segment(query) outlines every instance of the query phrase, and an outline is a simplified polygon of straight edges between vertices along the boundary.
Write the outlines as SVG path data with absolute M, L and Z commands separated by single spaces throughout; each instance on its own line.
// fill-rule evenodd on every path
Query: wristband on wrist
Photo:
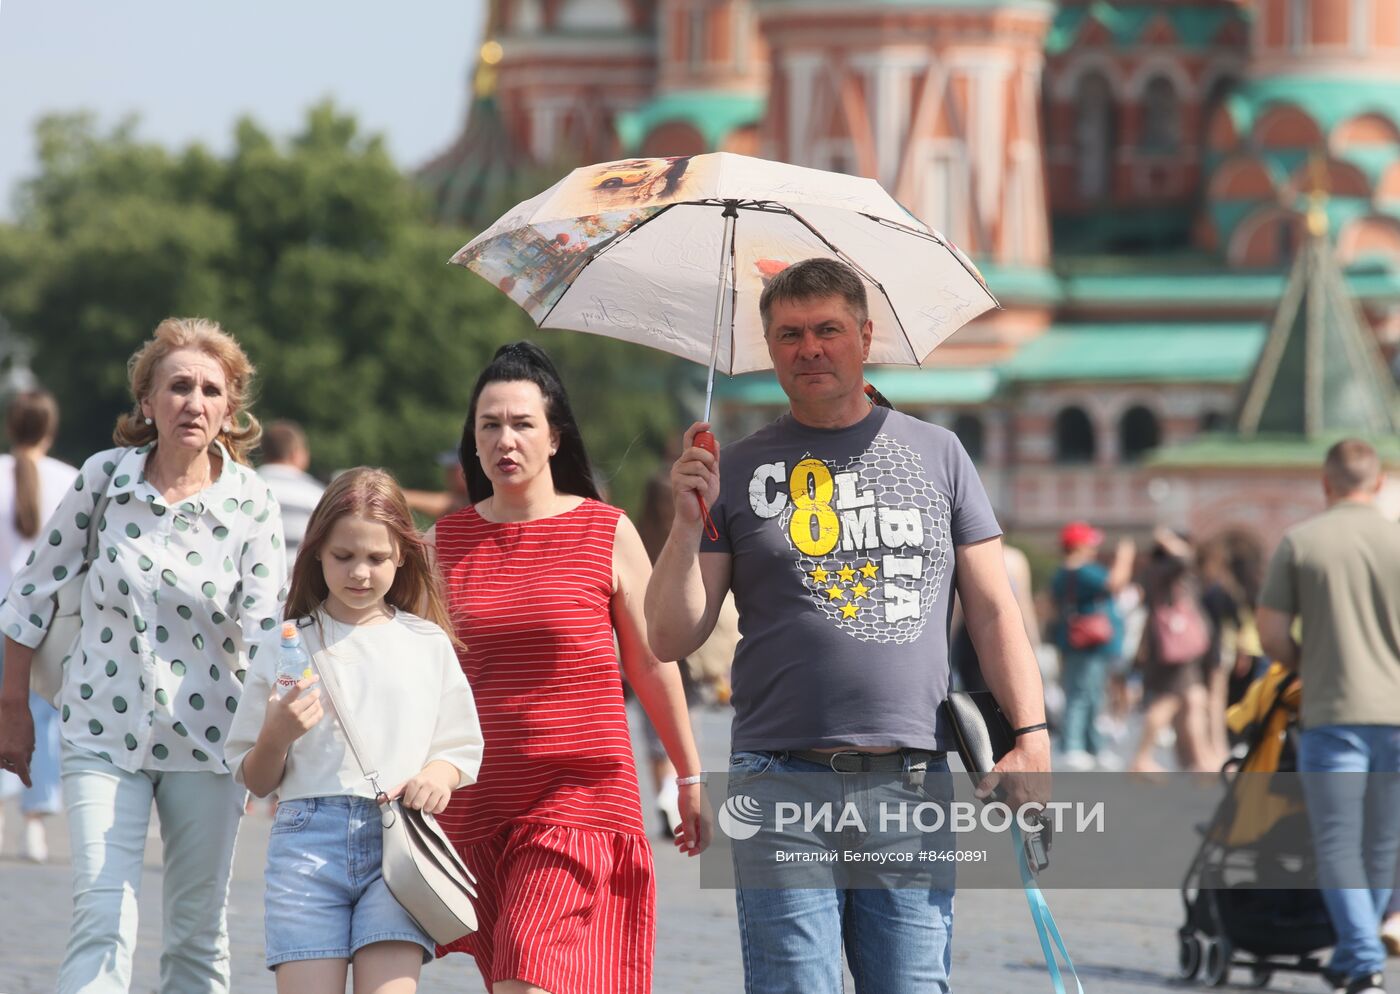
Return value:
M 1044 730 L 1048 730 L 1048 723 L 1044 722 L 1036 724 L 1030 725 L 1012 730 L 1013 737 L 1017 737 L 1034 732 Z
M 676 784 L 679 786 L 684 786 L 707 783 L 707 773 L 703 772 L 690 776 L 676 778 Z

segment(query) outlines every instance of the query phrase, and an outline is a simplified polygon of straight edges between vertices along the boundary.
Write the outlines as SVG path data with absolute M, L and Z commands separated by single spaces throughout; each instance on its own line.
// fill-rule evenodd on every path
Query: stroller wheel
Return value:
M 1265 965 L 1261 964 L 1257 964 L 1250 967 L 1250 979 L 1249 986 L 1253 988 L 1260 989 L 1267 987 L 1273 976 L 1273 969 Z
M 1233 951 L 1231 942 L 1222 936 L 1209 942 L 1205 947 L 1203 980 L 1210 986 L 1221 987 L 1228 985 Z
M 1195 935 L 1182 932 L 1179 936 L 1178 953 L 1178 977 L 1184 981 L 1191 981 L 1195 979 L 1200 970 L 1202 963 L 1202 943 Z

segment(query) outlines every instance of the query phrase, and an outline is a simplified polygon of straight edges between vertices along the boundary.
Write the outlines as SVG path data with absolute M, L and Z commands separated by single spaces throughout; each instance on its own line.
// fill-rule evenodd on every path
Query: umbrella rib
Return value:
M 888 305 L 900 335 L 905 342 L 909 353 L 914 359 L 915 364 L 921 364 L 921 358 L 904 326 L 897 310 L 882 284 L 798 213 L 790 208 L 782 208 L 785 212 L 805 227 L 834 253 L 842 261 L 848 265 L 878 290 Z
M 612 235 L 595 250 L 589 256 L 564 286 L 555 301 L 537 323 L 543 329 L 555 309 L 585 270 L 616 245 L 675 207 L 693 205 L 697 202 L 686 202 L 669 204 L 662 207 L 655 213 L 640 222 Z
M 951 244 L 939 234 L 923 231 L 891 220 L 868 214 L 861 214 L 879 225 L 891 228 L 906 234 L 929 240 L 945 248 L 953 249 Z M 990 291 L 982 277 L 963 260 L 960 252 L 950 251 L 955 260 L 979 285 L 992 301 L 996 308 L 1001 309 L 1000 301 Z

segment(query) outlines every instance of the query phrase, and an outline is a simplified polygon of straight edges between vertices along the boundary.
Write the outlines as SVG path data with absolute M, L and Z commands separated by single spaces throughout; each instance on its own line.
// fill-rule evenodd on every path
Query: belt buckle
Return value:
M 907 784 L 910 788 L 918 789 L 923 787 L 932 757 L 929 753 L 922 751 L 912 751 L 906 755 L 910 760 L 905 776 Z M 915 759 L 916 756 L 923 756 L 919 759 Z
M 861 752 L 855 751 L 843 751 L 833 753 L 830 756 L 829 764 L 833 771 L 842 774 L 860 772 L 859 768 L 852 770 L 844 770 L 837 767 L 837 760 L 843 757 L 850 756 L 859 762 L 862 758 Z

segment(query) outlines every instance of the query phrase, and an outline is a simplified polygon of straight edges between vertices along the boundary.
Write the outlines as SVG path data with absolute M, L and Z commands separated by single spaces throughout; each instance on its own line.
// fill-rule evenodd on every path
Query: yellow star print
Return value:
M 826 588 L 826 592 L 830 600 L 844 600 L 847 591 L 834 584 Z
M 842 618 L 851 619 L 855 618 L 860 608 L 855 603 L 847 603 L 841 607 Z
M 851 587 L 851 592 L 856 599 L 862 599 L 868 596 L 870 588 L 859 582 Z
M 855 578 L 856 572 L 851 566 L 847 565 L 838 570 L 836 575 L 840 577 L 841 581 L 848 584 Z
M 824 568 L 819 566 L 809 573 L 815 583 L 819 585 L 826 583 L 830 575 Z
M 859 570 L 864 576 L 864 577 L 872 579 L 876 577 L 879 568 L 873 562 L 867 561 L 867 564 Z

